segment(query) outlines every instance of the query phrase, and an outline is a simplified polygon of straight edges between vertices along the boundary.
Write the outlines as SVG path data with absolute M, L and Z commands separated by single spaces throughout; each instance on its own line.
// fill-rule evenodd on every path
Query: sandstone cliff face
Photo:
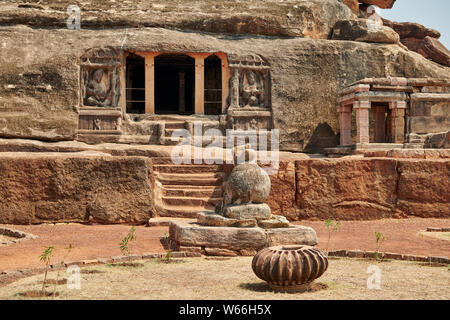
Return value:
M 29 4 L 18 7 L 15 1 L 4 2 L 0 8 L 0 71 L 0 136 L 27 138 L 52 141 L 74 139 L 77 127 L 77 115 L 73 109 L 78 103 L 79 82 L 78 59 L 87 48 L 113 46 L 119 48 L 175 52 L 198 51 L 246 54 L 250 53 L 259 54 L 267 60 L 271 67 L 273 116 L 275 128 L 280 128 L 280 150 L 318 152 L 324 147 L 335 146 L 338 142 L 337 92 L 351 83 L 367 77 L 423 77 L 450 78 L 450 70 L 427 60 L 416 53 L 405 51 L 397 45 L 371 44 L 362 42 L 325 40 L 337 20 L 349 19 L 355 16 L 347 6 L 336 0 L 283 2 L 273 0 L 260 3 L 230 1 L 212 2 L 196 2 L 192 1 L 173 1 L 161 2 L 134 1 L 129 3 L 116 2 L 110 11 L 99 11 L 107 9 L 104 2 L 77 1 L 82 8 L 82 30 L 65 30 L 68 1 L 42 1 L 38 4 Z M 189 29 L 189 23 L 196 30 L 216 32 L 221 34 L 209 34 L 168 30 L 175 27 Z M 277 29 L 266 22 L 276 19 Z M 226 32 L 251 34 L 246 36 L 226 34 Z M 241 17 L 247 24 L 232 20 Z M 211 22 L 196 23 L 196 18 Z M 12 26 L 16 23 L 22 23 L 30 26 Z M 145 25 L 165 28 L 144 28 Z M 324 39 L 315 40 L 303 36 Z M 230 30 L 231 26 L 242 29 Z M 107 26 L 109 29 L 94 29 Z M 126 28 L 112 26 L 134 26 Z M 222 23 L 221 18 L 230 20 Z
M 4 153 L 0 156 L 0 178 L 2 182 L 0 189 L 0 223 L 27 224 L 46 222 L 69 221 L 109 223 L 145 223 L 151 217 L 153 210 L 153 190 L 149 177 L 151 167 L 148 158 L 140 157 L 115 157 L 94 155 L 54 154 Z
M 217 33 L 246 34 L 276 36 L 308 36 L 314 38 L 327 38 L 330 29 L 337 20 L 355 17 L 347 6 L 336 0 L 310 0 L 288 1 L 273 0 L 257 1 L 221 0 L 217 1 L 201 0 L 151 0 L 111 1 L 61 0 L 42 0 L 35 4 L 24 1 L 6 1 L 2 0 L 0 10 L 0 25 L 21 24 L 36 27 L 53 27 L 66 28 L 67 8 L 71 5 L 77 5 L 82 11 L 82 28 L 151 27 L 156 27 Z
M 311 160 L 302 160 L 296 161 L 296 170 L 298 218 L 302 219 L 307 218 L 357 220 L 388 218 L 398 218 L 414 216 L 423 217 L 435 217 L 448 218 L 450 214 L 450 163 L 446 160 L 426 160 L 386 159 L 369 159 Z

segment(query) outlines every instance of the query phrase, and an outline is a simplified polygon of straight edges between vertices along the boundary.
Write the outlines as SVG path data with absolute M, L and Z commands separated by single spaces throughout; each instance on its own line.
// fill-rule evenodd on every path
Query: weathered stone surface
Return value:
M 409 22 L 393 22 L 387 19 L 383 19 L 383 23 L 384 25 L 393 29 L 397 32 L 402 40 L 412 38 L 419 39 L 423 39 L 428 36 L 439 39 L 440 35 L 439 31 L 429 28 L 417 23 Z
M 445 132 L 432 134 L 427 135 L 424 145 L 425 148 L 427 148 L 450 149 L 450 131 Z M 450 154 L 450 151 L 444 151 L 443 149 L 442 153 L 447 152 L 445 153 Z
M 338 20 L 351 17 L 353 14 L 348 7 L 338 1 L 332 0 L 303 0 L 292 2 L 286 2 L 275 0 L 259 2 L 249 1 L 245 2 L 228 0 L 217 3 L 206 0 L 187 0 L 183 1 L 169 0 L 155 0 L 150 2 L 143 0 L 133 0 L 126 2 L 118 2 L 110 3 L 104 2 L 78 1 L 77 5 L 82 9 L 81 27 L 98 29 L 124 27 L 156 27 L 160 28 L 192 30 L 204 32 L 236 34 L 250 34 L 276 36 L 309 36 L 315 38 L 326 38 L 332 25 Z M 63 0 L 56 3 L 51 0 L 41 0 L 38 6 L 19 7 L 15 4 L 2 4 L 0 11 L 0 25 L 21 24 L 36 27 L 55 27 L 66 28 L 66 22 L 68 17 L 67 8 L 74 3 L 69 0 Z
M 423 39 L 417 52 L 421 54 L 425 57 L 436 62 L 445 66 L 450 67 L 450 51 L 437 39 L 428 36 Z
M 400 22 L 393 22 L 383 18 L 383 24 L 395 30 L 400 35 L 400 40 L 408 49 L 417 52 L 426 58 L 445 66 L 450 66 L 450 51 L 439 41 L 440 35 L 439 31 L 428 28 L 418 23 L 406 22 L 398 23 Z
M 266 242 L 266 236 L 263 230 L 259 228 L 254 228 L 212 227 L 202 226 L 195 223 L 178 222 L 179 221 L 170 223 L 170 239 L 182 246 L 202 246 L 216 248 L 224 248 L 233 250 L 246 249 L 254 249 L 258 250 L 264 247 Z
M 450 181 L 449 177 L 450 171 L 450 161 L 446 160 L 433 160 L 425 161 L 412 160 L 408 161 L 399 161 L 397 169 L 399 174 L 398 180 L 396 210 L 408 216 L 431 217 L 444 217 L 448 218 L 450 215 Z
M 305 218 L 363 220 L 387 217 L 405 217 L 409 216 L 430 217 L 449 217 L 450 195 L 450 186 L 449 182 L 450 164 L 448 160 L 421 160 L 365 158 L 364 159 L 302 160 L 296 161 L 298 218 Z
M 400 38 L 398 34 L 392 29 L 388 27 L 384 26 L 380 26 L 377 28 L 370 28 L 367 19 L 356 19 L 354 20 L 342 20 L 337 22 L 333 28 L 331 39 L 336 40 L 347 40 L 365 42 L 373 43 L 377 43 L 396 44 L 400 42 Z
M 246 220 L 250 219 L 263 220 L 270 218 L 271 214 L 270 208 L 266 203 L 257 204 L 249 203 L 249 204 L 229 206 L 224 209 L 224 216 L 229 218 L 241 220 Z
M 236 166 L 232 171 L 225 184 L 224 190 L 225 196 L 228 200 L 224 204 L 239 204 L 254 203 L 256 204 L 263 203 L 269 195 L 271 186 L 268 174 L 256 164 L 250 163 L 243 163 Z
M 32 223 L 64 221 L 73 221 L 109 223 L 145 223 L 151 215 L 153 208 L 153 196 L 151 184 L 148 176 L 149 168 L 149 159 L 139 157 L 115 157 L 75 154 L 51 154 L 1 153 L 0 158 L 0 179 L 2 183 L 0 190 L 0 223 L 27 224 Z
M 232 250 L 221 248 L 212 248 L 206 247 L 205 249 L 205 253 L 209 256 L 237 256 L 238 254 L 237 252 Z
M 318 243 L 317 236 L 315 230 L 310 227 L 300 226 L 296 226 L 288 228 L 281 228 L 269 229 L 265 230 L 267 238 L 267 246 L 285 245 L 294 244 L 300 244 L 305 245 L 314 246 Z
M 256 227 L 256 219 L 237 219 L 227 218 L 223 216 L 215 214 L 213 211 L 202 211 L 197 214 L 197 221 L 200 225 L 222 227 L 220 226 L 239 227 Z
M 397 0 L 357 0 L 361 3 L 368 5 L 374 5 L 379 7 L 380 8 L 384 9 L 388 9 L 392 8 L 396 1 Z
M 219 52 L 242 54 L 255 53 L 260 54 L 270 64 L 272 84 L 272 104 L 275 129 L 280 128 L 280 149 L 288 151 L 319 150 L 315 147 L 332 147 L 338 143 L 337 92 L 349 84 L 364 78 L 393 76 L 450 78 L 448 69 L 435 64 L 416 54 L 391 45 L 375 45 L 361 42 L 318 40 L 295 38 L 257 38 L 188 33 L 158 28 L 122 28 L 101 30 L 33 29 L 22 26 L 1 26 L 0 31 L 1 46 L 0 59 L 0 136 L 45 139 L 44 134 L 58 134 L 58 139 L 73 140 L 77 125 L 77 115 L 72 107 L 78 104 L 79 58 L 87 48 L 112 46 L 153 51 L 180 52 Z M 52 86 L 52 91 L 36 91 L 37 85 Z M 39 16 L 31 16 L 34 20 L 39 20 Z M 33 78 L 32 74 L 43 74 Z M 64 17 L 60 22 L 65 24 Z
M 352 220 L 380 218 L 393 215 L 393 206 L 395 202 L 395 194 L 397 174 L 396 169 L 397 161 L 393 159 L 346 159 L 344 160 L 301 160 L 296 162 L 297 176 L 297 203 L 300 210 L 299 214 L 300 218 L 316 217 L 323 219 L 348 219 Z
M 343 3 L 349 7 L 352 11 L 354 13 L 357 15 L 359 14 L 359 4 L 358 0 L 342 0 Z
M 271 209 L 272 214 L 281 215 L 294 220 L 296 215 L 295 208 L 295 193 L 291 192 L 296 188 L 295 173 L 295 162 L 288 160 L 281 160 L 279 163 L 279 167 L 276 174 L 270 175 L 271 185 L 270 195 L 265 202 L 268 204 Z
M 253 228 L 211 227 L 203 226 L 193 223 L 181 222 L 177 221 L 170 224 L 170 239 L 181 246 L 193 246 L 209 248 L 218 248 L 236 251 L 243 250 L 259 250 L 267 246 L 287 244 L 301 244 L 313 246 L 317 244 L 317 237 L 315 232 L 311 227 L 297 226 L 288 228 L 270 229 L 265 230 L 257 227 Z
M 290 224 L 288 220 L 285 217 L 276 215 L 272 215 L 271 218 L 272 219 L 258 221 L 258 226 L 265 229 L 278 228 L 288 228 Z

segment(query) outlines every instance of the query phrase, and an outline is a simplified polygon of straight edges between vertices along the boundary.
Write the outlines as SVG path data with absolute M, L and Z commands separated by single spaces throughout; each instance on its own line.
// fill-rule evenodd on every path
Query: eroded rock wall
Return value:
M 0 122 L 0 136 L 38 139 L 43 140 L 74 140 L 77 128 L 77 115 L 73 109 L 78 103 L 79 81 L 78 60 L 87 48 L 113 46 L 118 48 L 154 51 L 183 52 L 196 51 L 247 54 L 259 54 L 267 60 L 271 67 L 273 116 L 275 128 L 280 128 L 280 150 L 318 152 L 324 147 L 335 146 L 338 142 L 337 92 L 349 84 L 367 77 L 423 77 L 450 78 L 450 69 L 436 64 L 415 53 L 406 51 L 396 45 L 372 44 L 348 41 L 314 40 L 302 38 L 274 38 L 227 36 L 199 34 L 155 28 L 95 30 L 34 29 L 23 26 L 0 27 Z
M 365 220 L 387 218 L 399 218 L 415 216 L 420 217 L 429 217 L 450 218 L 450 163 L 448 159 L 438 160 L 424 160 L 376 158 L 367 159 L 300 160 L 296 161 L 296 203 L 298 208 L 297 217 L 301 219 L 308 218 L 350 220 Z
M 0 159 L 0 223 L 23 224 L 70 221 L 108 223 L 146 223 L 151 216 L 153 211 L 153 188 L 149 177 L 151 168 L 148 157 L 117 157 L 94 155 L 19 153 L 1 153 Z

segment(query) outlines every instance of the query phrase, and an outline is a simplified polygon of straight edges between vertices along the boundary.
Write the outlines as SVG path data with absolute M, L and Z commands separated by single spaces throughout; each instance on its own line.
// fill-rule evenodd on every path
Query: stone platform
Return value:
M 195 222 L 177 221 L 171 221 L 169 226 L 170 234 L 170 239 L 174 247 L 181 248 L 188 251 L 197 251 L 209 255 L 252 255 L 263 248 L 271 246 L 292 244 L 307 245 L 313 246 L 317 244 L 317 238 L 316 233 L 312 228 L 303 226 L 293 226 L 288 228 L 264 229 L 257 227 L 250 228 L 203 226 Z

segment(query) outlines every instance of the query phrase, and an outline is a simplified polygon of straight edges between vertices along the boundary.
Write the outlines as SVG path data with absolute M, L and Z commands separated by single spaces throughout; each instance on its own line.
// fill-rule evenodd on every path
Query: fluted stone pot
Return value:
M 324 253 L 314 247 L 301 245 L 282 245 L 262 249 L 254 257 L 252 261 L 252 268 L 257 277 L 267 282 L 275 291 L 292 292 L 300 292 L 308 290 L 311 286 L 311 283 L 325 272 L 328 266 L 328 260 Z

